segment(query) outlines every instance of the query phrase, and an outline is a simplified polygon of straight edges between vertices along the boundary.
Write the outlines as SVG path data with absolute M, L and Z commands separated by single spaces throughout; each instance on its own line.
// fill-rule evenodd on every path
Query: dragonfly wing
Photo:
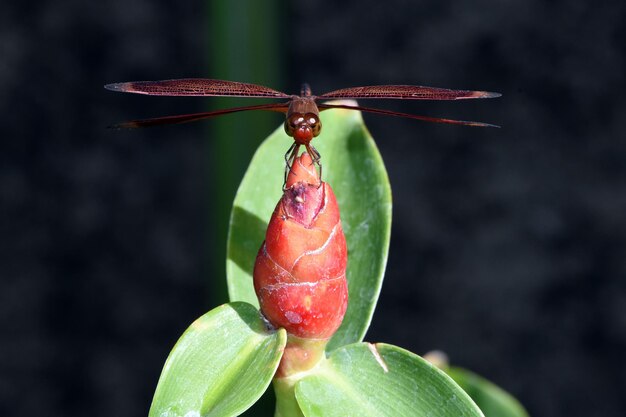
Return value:
M 210 118 L 227 114 L 244 111 L 257 110 L 262 110 L 286 113 L 288 107 L 288 103 L 282 103 L 278 104 L 267 104 L 252 106 L 238 107 L 207 112 L 179 115 L 161 117 L 129 121 L 109 126 L 109 128 L 120 129 L 125 129 L 147 127 L 162 125 L 179 124 L 191 122 Z
M 317 98 L 322 99 L 350 98 L 355 99 L 405 99 L 428 100 L 450 100 L 499 97 L 501 94 L 492 92 L 465 90 L 455 90 L 422 86 L 402 85 L 381 85 L 379 86 L 372 86 L 354 87 L 337 90 L 317 96 Z
M 253 84 L 221 80 L 209 79 L 189 78 L 191 79 L 178 79 L 155 81 L 139 81 L 108 84 L 104 86 L 106 89 L 114 91 L 159 96 L 218 96 L 241 97 L 262 97 L 287 98 L 291 96 L 279 91 L 266 87 Z
M 395 116 L 431 122 L 449 124 L 482 127 L 494 127 L 499 128 L 499 126 L 481 122 L 469 121 L 465 121 L 433 117 L 410 114 L 381 109 L 357 106 L 336 104 L 319 104 L 318 107 L 320 111 L 336 108 L 345 109 L 357 110 L 365 112 Z

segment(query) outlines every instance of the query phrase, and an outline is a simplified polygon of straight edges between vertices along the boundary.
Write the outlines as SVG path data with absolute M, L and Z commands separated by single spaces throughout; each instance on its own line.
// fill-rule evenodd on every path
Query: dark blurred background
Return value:
M 364 116 L 388 167 L 394 195 L 394 220 L 388 269 L 378 308 L 367 339 L 395 344 L 421 354 L 435 348 L 446 351 L 453 363 L 476 371 L 514 394 L 534 416 L 626 416 L 625 354 L 626 350 L 626 144 L 621 120 L 626 112 L 626 2 L 618 1 L 533 0 L 456 2 L 447 0 L 333 1 L 83 1 L 3 1 L 0 5 L 0 319 L 0 416 L 145 416 L 165 357 L 183 330 L 197 317 L 227 299 L 223 293 L 225 229 L 234 192 L 255 147 L 282 119 L 245 113 L 205 123 L 131 131 L 106 130 L 107 124 L 134 118 L 199 111 L 241 102 L 120 95 L 102 89 L 104 83 L 134 80 L 191 77 L 209 77 L 261 83 L 292 93 L 306 80 L 317 93 L 348 86 L 397 83 L 500 91 L 502 99 L 445 103 L 367 102 L 400 111 L 502 124 L 502 130 L 436 125 L 379 116 Z

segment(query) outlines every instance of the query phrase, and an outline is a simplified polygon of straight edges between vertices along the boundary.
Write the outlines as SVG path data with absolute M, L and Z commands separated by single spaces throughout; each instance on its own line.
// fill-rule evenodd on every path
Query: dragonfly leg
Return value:
M 312 161 L 317 165 L 318 169 L 319 179 L 320 181 L 318 187 L 321 186 L 322 182 L 322 171 L 321 156 L 320 154 L 314 146 L 307 144 L 305 146 L 308 153 L 311 157 Z
M 286 163 L 284 176 L 283 191 L 287 190 L 286 189 L 286 184 L 288 176 L 291 171 L 294 162 L 298 155 L 300 145 L 294 142 L 285 154 L 285 163 Z

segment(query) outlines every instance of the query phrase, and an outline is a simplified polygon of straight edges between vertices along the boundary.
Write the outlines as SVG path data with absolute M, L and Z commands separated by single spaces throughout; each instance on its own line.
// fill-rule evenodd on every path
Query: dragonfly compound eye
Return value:
M 287 120 L 284 124 L 284 129 L 287 135 L 291 137 L 293 137 L 295 126 Z
M 317 115 L 310 113 L 306 115 L 307 122 L 311 129 L 314 137 L 318 136 L 320 132 L 322 127 L 321 122 L 317 116 Z

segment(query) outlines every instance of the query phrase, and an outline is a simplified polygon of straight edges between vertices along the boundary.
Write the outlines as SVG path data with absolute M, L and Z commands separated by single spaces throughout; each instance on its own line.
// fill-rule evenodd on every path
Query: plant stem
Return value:
M 316 366 L 320 361 L 324 359 L 325 348 L 329 339 L 308 339 L 297 337 L 292 335 L 288 335 L 287 343 L 278 369 L 276 373 L 276 378 L 283 378 L 294 377 L 298 374 L 307 372 Z
M 276 406 L 275 417 L 282 417 L 303 416 L 300 409 L 295 396 L 295 386 L 298 381 L 305 376 L 322 361 L 325 360 L 325 347 L 330 339 L 310 339 L 300 338 L 292 335 L 288 335 L 288 340 L 280 364 L 273 382 L 276 398 Z
M 295 385 L 300 378 L 297 376 L 292 377 L 275 378 L 273 384 L 276 396 L 276 402 L 275 417 L 304 417 L 297 402 L 295 395 Z

